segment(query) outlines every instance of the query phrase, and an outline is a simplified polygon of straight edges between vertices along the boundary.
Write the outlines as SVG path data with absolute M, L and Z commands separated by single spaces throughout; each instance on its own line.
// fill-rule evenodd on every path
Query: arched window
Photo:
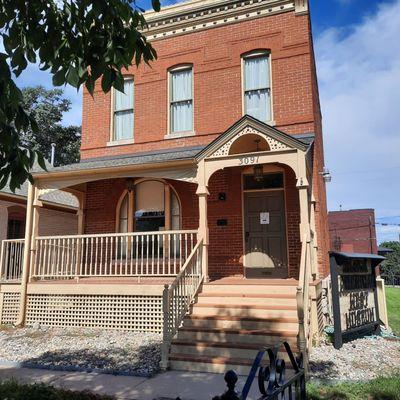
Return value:
M 162 180 L 153 179 L 138 180 L 138 181 L 123 193 L 117 206 L 117 231 L 122 232 L 141 232 L 171 230 L 180 230 L 180 205 L 178 197 L 174 190 L 169 184 Z

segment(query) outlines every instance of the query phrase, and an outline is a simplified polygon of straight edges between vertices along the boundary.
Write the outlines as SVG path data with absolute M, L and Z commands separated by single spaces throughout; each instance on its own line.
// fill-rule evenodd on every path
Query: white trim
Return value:
M 133 106 L 132 110 L 133 114 L 133 126 L 132 137 L 125 139 L 115 140 L 114 123 L 115 108 L 114 110 L 115 103 L 115 89 L 116 88 L 112 87 L 110 92 L 111 96 L 110 106 L 110 127 L 109 140 L 106 144 L 106 146 L 113 146 L 129 144 L 134 143 L 135 119 L 135 81 L 133 75 L 124 75 L 124 82 L 131 80 L 133 81 L 133 89 L 134 93 L 133 98 Z
M 272 126 L 277 125 L 274 119 L 273 96 L 273 89 L 272 66 L 272 54 L 270 50 L 266 49 L 262 50 L 263 49 L 255 49 L 257 50 L 252 50 L 241 54 L 241 86 L 242 112 L 242 116 L 246 115 L 245 104 L 245 78 L 244 69 L 245 60 L 249 58 L 254 58 L 264 56 L 264 55 L 268 57 L 269 69 L 269 80 L 270 102 L 270 120 L 266 121 L 260 121 Z
M 107 147 L 118 146 L 130 144 L 136 143 L 135 142 L 133 138 L 131 139 L 123 139 L 111 141 L 108 141 L 106 144 Z
M 167 133 L 164 137 L 164 139 L 174 139 L 186 137 L 191 137 L 196 135 L 197 134 L 193 131 L 181 131 L 183 132 Z
M 181 64 L 171 67 L 167 69 L 167 133 L 164 137 L 164 139 L 171 139 L 183 137 L 194 136 L 195 134 L 195 115 L 194 108 L 195 104 L 194 97 L 195 99 L 194 82 L 194 63 L 181 63 Z M 172 85 L 171 74 L 179 71 L 183 71 L 186 70 L 191 70 L 192 80 L 192 131 L 173 132 L 171 125 L 171 101 Z

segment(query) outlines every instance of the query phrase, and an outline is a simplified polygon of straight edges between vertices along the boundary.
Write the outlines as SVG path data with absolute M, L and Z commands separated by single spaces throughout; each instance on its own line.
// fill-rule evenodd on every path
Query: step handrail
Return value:
M 310 237 L 306 234 L 303 238 L 302 242 L 299 277 L 299 282 L 296 294 L 299 327 L 298 338 L 298 349 L 303 355 L 305 369 L 307 370 L 308 364 L 308 357 L 310 325 L 310 314 L 311 308 L 309 290 L 311 271 Z
M 200 239 L 190 254 L 181 270 L 173 282 L 169 285 L 164 285 L 163 298 L 163 341 L 161 363 L 161 368 L 166 369 L 168 366 L 168 355 L 172 340 L 182 323 L 204 279 L 202 270 L 203 254 L 203 239 Z

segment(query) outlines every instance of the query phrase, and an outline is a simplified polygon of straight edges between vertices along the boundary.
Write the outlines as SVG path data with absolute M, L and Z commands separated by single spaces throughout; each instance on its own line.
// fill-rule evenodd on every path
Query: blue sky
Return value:
M 326 166 L 331 170 L 333 178 L 328 187 L 328 206 L 330 210 L 362 208 L 372 208 L 376 210 L 378 241 L 399 239 L 400 230 L 400 207 L 400 132 L 398 120 L 400 102 L 400 0 L 311 0 L 312 19 L 323 121 Z M 72 88 L 65 88 L 66 94 L 73 103 L 72 111 L 65 116 L 64 124 L 81 124 L 81 96 Z M 19 80 L 20 85 L 42 84 L 50 88 L 51 80 L 47 73 L 40 71 L 32 65 Z M 149 9 L 150 1 L 138 0 L 139 4 Z M 163 5 L 171 4 L 175 1 L 166 1 Z

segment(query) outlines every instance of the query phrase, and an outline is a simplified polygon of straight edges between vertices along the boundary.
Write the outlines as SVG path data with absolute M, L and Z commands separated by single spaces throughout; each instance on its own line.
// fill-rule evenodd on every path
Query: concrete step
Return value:
M 189 354 L 178 354 L 170 353 L 170 368 L 177 370 L 182 370 L 196 372 L 224 373 L 231 369 L 235 370 L 238 375 L 248 375 L 252 364 L 254 360 L 240 359 L 232 359 L 221 357 L 195 357 Z
M 199 303 L 194 304 L 191 311 L 191 315 L 199 316 L 204 315 L 226 316 L 243 317 L 271 318 L 286 317 L 297 317 L 297 305 L 264 305 L 256 304 L 258 305 L 231 304 L 226 305 L 221 303 L 217 304 Z
M 202 289 L 202 293 L 219 293 L 252 294 L 276 294 L 295 295 L 297 288 L 297 282 L 290 280 L 286 283 L 282 283 L 282 280 L 275 280 L 280 282 L 279 283 L 272 279 L 269 284 L 263 283 L 251 283 L 251 280 L 245 280 L 246 283 L 236 285 L 232 284 L 226 284 L 214 283 L 204 284 Z
M 297 331 L 267 330 L 263 329 L 257 330 L 239 330 L 218 328 L 212 329 L 207 328 L 189 327 L 184 326 L 178 331 L 177 340 L 194 341 L 201 341 L 199 342 L 209 341 L 227 343 L 227 342 L 242 343 L 251 343 L 249 344 L 257 343 L 266 346 L 273 346 L 286 340 L 292 347 L 297 345 Z
M 176 354 L 183 354 L 204 357 L 220 357 L 234 359 L 243 359 L 254 360 L 259 350 L 266 346 L 258 343 L 249 344 L 251 343 L 244 344 L 240 343 L 224 343 L 208 341 L 200 342 L 174 340 L 171 347 L 171 353 Z M 290 361 L 286 353 L 279 353 L 282 358 L 286 361 Z M 293 349 L 294 352 L 297 349 Z
M 230 329 L 247 329 L 251 330 L 258 329 L 289 330 L 293 330 L 297 331 L 298 327 L 298 321 L 297 317 L 289 317 L 283 316 L 266 318 L 252 317 L 224 316 L 206 315 L 190 315 L 185 318 L 184 323 L 185 327 L 221 328 Z
M 198 304 L 223 304 L 227 305 L 234 304 L 241 304 L 249 306 L 256 305 L 292 305 L 296 306 L 297 302 L 294 294 L 284 294 L 276 293 L 268 294 L 256 293 L 252 294 L 234 293 L 200 293 L 198 296 Z

